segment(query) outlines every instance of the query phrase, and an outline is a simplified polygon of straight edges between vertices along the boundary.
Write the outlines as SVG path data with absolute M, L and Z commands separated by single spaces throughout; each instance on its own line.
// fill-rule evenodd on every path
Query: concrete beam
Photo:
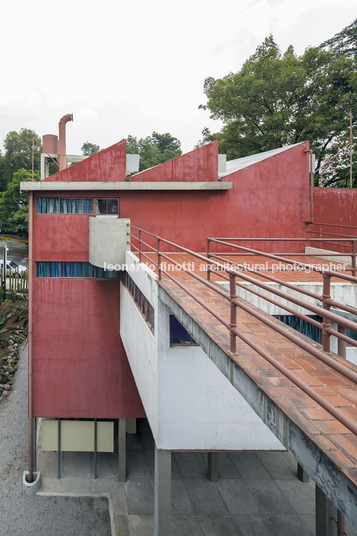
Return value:
M 167 306 L 205 352 L 208 357 L 245 399 L 256 413 L 275 435 L 306 472 L 349 521 L 353 526 L 357 527 L 357 487 L 333 462 L 324 451 L 319 448 L 281 409 L 230 357 L 184 310 L 163 288 L 159 286 L 159 299 Z
M 234 183 L 230 182 L 209 181 L 205 182 L 194 181 L 188 182 L 141 182 L 119 181 L 112 181 L 103 179 L 103 181 L 97 181 L 79 182 L 60 181 L 46 182 L 48 181 L 20 182 L 20 191 L 37 191 L 41 192 L 52 191 L 223 191 L 232 189 Z
M 155 467 L 154 490 L 154 536 L 168 536 L 170 532 L 171 496 L 171 451 L 157 449 L 155 444 Z

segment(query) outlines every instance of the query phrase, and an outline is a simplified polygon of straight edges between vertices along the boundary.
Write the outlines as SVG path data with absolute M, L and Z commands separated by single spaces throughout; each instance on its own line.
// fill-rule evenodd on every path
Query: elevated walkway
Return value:
M 153 433 L 156 445 L 155 514 L 155 535 L 165 534 L 167 507 L 168 480 L 170 473 L 167 452 L 184 449 L 185 443 L 173 433 L 165 434 L 165 427 L 169 427 L 164 407 L 171 404 L 173 412 L 172 394 L 161 387 L 166 382 L 175 389 L 180 388 L 172 380 L 172 375 L 191 365 L 187 360 L 178 360 L 174 367 L 163 350 L 166 344 L 163 340 L 167 335 L 165 310 L 174 315 L 229 383 L 244 399 L 280 442 L 298 462 L 300 468 L 314 480 L 317 486 L 317 512 L 316 535 L 333 535 L 339 518 L 339 531 L 343 530 L 343 514 L 357 528 L 357 413 L 357 367 L 342 357 L 329 352 L 330 335 L 339 336 L 345 342 L 354 342 L 344 331 L 338 332 L 331 327 L 332 321 L 345 328 L 357 331 L 357 324 L 329 312 L 332 304 L 353 313 L 354 308 L 343 303 L 338 304 L 327 292 L 327 284 L 341 279 L 355 289 L 355 277 L 335 271 L 334 267 L 311 269 L 310 282 L 315 284 L 317 274 L 324 279 L 322 296 L 304 290 L 309 296 L 310 302 L 289 296 L 275 289 L 280 300 L 274 303 L 293 313 L 289 299 L 294 302 L 297 315 L 306 320 L 306 310 L 323 316 L 322 333 L 325 352 L 315 343 L 237 296 L 237 292 L 246 282 L 263 287 L 266 276 L 258 275 L 253 281 L 243 272 L 237 272 L 230 258 L 226 267 L 220 258 L 219 271 L 229 276 L 221 286 L 216 279 L 223 274 L 213 273 L 214 261 L 208 259 L 211 283 L 206 281 L 207 274 L 192 265 L 195 259 L 206 260 L 203 256 L 178 247 L 182 252 L 176 256 L 171 251 L 175 245 L 157 236 L 158 246 L 148 253 L 143 252 L 143 242 L 137 247 L 138 257 L 129 252 L 127 258 L 127 266 L 139 290 L 156 311 L 152 342 L 140 329 L 133 336 L 124 321 L 121 326 L 123 342 Z M 121 304 L 123 316 L 132 314 L 127 297 L 127 290 L 123 285 Z M 282 278 L 281 283 L 283 287 L 305 279 L 296 277 Z M 195 450 L 234 450 L 234 448 L 208 447 L 202 438 L 202 445 Z M 188 438 L 193 429 L 188 417 L 186 433 Z M 304 256 L 303 262 L 311 267 L 314 261 Z M 176 422 L 183 435 L 186 423 Z M 162 246 L 166 242 L 171 253 L 165 253 Z M 233 422 L 231 427 L 232 437 L 237 431 Z M 181 389 L 187 393 L 187 385 L 181 383 Z M 153 355 L 147 350 L 152 343 Z M 323 304 L 323 308 L 315 302 L 320 300 Z M 239 432 L 245 434 L 244 426 Z M 195 390 L 194 379 L 191 385 Z M 230 292 L 225 289 L 229 284 Z M 217 420 L 218 430 L 221 423 Z

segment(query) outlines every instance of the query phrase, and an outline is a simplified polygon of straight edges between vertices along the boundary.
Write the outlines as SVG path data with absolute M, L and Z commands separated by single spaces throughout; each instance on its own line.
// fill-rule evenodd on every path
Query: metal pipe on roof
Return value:
M 59 162 L 59 170 L 61 171 L 66 168 L 66 123 L 73 120 L 73 114 L 66 114 L 60 119 L 59 124 L 59 136 L 58 140 Z

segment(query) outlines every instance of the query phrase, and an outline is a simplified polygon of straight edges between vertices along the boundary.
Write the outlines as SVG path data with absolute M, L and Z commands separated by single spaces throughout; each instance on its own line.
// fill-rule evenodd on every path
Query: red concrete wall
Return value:
M 143 171 L 133 176 L 131 180 L 134 182 L 163 181 L 218 181 L 218 141 L 213 142 L 181 156 L 158 166 Z
M 78 181 L 123 181 L 126 177 L 126 140 L 123 140 L 106 149 L 105 149 L 86 159 L 69 167 L 64 170 L 53 175 L 43 180 L 52 182 L 55 181 L 67 181 L 71 182 Z
M 314 222 L 323 223 L 333 223 L 353 226 L 357 226 L 357 190 L 355 189 L 327 188 L 314 188 L 313 207 L 313 218 Z
M 33 314 L 33 364 L 34 416 L 71 418 L 104 418 L 137 417 L 145 415 L 119 334 L 119 299 L 120 295 L 119 282 L 82 279 L 34 279 L 33 290 L 34 297 Z
M 33 286 L 34 304 L 33 308 L 34 406 L 36 416 L 61 417 L 114 418 L 145 415 L 142 407 L 119 335 L 119 283 L 114 281 L 101 281 L 81 279 L 34 279 Z M 309 216 L 308 159 L 307 144 L 302 144 L 234 174 L 224 180 L 233 181 L 233 189 L 226 191 L 172 191 L 72 192 L 72 197 L 120 197 L 120 217 L 129 218 L 133 224 L 197 251 L 205 251 L 207 236 L 277 237 L 305 237 L 305 221 Z M 34 202 L 34 230 L 33 253 L 34 261 L 88 261 L 88 215 L 65 215 L 37 214 Z M 73 177 L 79 177 L 73 166 L 57 175 L 63 179 L 73 173 Z M 88 180 L 99 177 L 97 169 L 90 173 L 92 165 L 88 167 Z M 101 178 L 110 178 L 110 164 L 108 169 L 101 167 Z M 47 197 L 63 197 L 60 192 L 47 192 Z M 294 244 L 289 251 L 297 249 Z
M 309 218 L 309 199 L 308 154 L 304 151 L 309 147 L 307 142 L 227 177 L 225 181 L 233 181 L 233 189 L 226 191 L 120 192 L 121 217 L 130 219 L 133 224 L 197 251 L 205 251 L 207 236 L 264 237 L 306 237 L 306 222 Z M 276 248 L 281 249 L 281 244 Z

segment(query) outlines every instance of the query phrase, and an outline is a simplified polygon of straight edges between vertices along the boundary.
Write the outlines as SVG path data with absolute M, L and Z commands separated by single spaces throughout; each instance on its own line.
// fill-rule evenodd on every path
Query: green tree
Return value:
M 10 182 L 14 173 L 20 169 L 32 170 L 32 149 L 33 137 L 39 142 L 34 144 L 34 158 L 35 170 L 40 170 L 40 156 L 41 150 L 38 144 L 41 141 L 39 137 L 32 129 L 23 128 L 18 132 L 14 131 L 10 131 L 5 138 L 4 143 L 5 153 L 3 163 L 2 177 L 0 181 L 4 188 Z
M 85 156 L 90 156 L 100 151 L 100 146 L 96 144 L 91 143 L 87 141 L 88 142 L 83 143 L 82 147 L 81 148 L 82 154 Z
M 226 153 L 228 159 L 237 158 L 299 142 L 309 140 L 317 158 L 317 169 L 348 140 L 349 112 L 351 108 L 357 118 L 357 73 L 355 60 L 345 54 L 338 55 L 321 47 L 309 48 L 299 58 L 291 46 L 282 54 L 272 36 L 269 36 L 243 65 L 239 72 L 230 74 L 221 79 L 207 78 L 204 85 L 204 90 L 208 100 L 206 105 L 199 107 L 209 110 L 212 118 L 221 119 L 224 124 L 222 131 L 214 135 L 204 130 L 202 142 L 218 139 L 220 151 Z M 346 165 L 344 169 L 335 167 L 333 173 L 329 172 L 328 177 L 331 185 L 345 181 Z
M 333 37 L 322 43 L 321 48 L 326 47 L 332 52 L 336 55 L 344 54 L 348 55 L 352 58 L 356 59 L 357 55 L 357 19 L 355 19 L 350 25 L 346 27 L 340 32 L 334 35 Z
M 31 171 L 20 169 L 14 173 L 12 180 L 9 183 L 6 190 L 0 194 L 0 209 L 1 231 L 7 233 L 22 236 L 27 236 L 28 232 L 28 196 L 27 192 L 20 192 L 20 182 L 33 180 Z M 35 172 L 34 180 L 40 180 L 39 173 Z
M 130 135 L 127 137 L 127 154 L 140 154 L 140 165 L 139 170 L 141 171 L 157 165 L 179 156 L 182 154 L 180 141 L 169 133 L 161 134 L 153 132 L 151 136 L 139 139 Z

